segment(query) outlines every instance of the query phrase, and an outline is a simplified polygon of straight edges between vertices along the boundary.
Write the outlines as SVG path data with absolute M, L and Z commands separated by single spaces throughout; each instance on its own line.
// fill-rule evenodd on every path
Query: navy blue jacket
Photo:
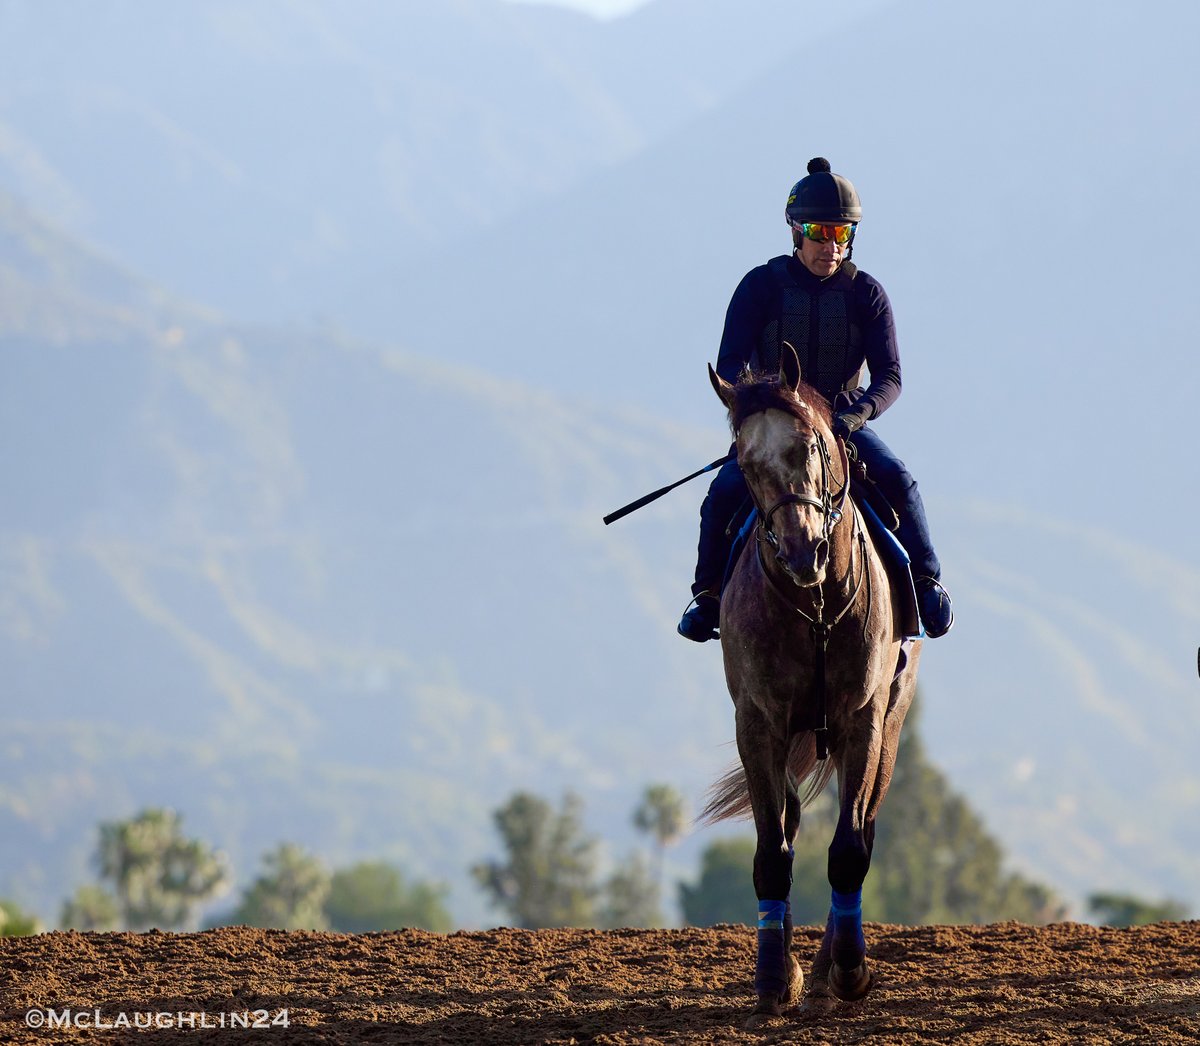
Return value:
M 735 382 L 744 366 L 767 372 L 778 367 L 779 342 L 786 340 L 797 350 L 805 380 L 829 400 L 835 410 L 859 407 L 866 421 L 879 416 L 898 398 L 901 390 L 901 371 L 892 310 L 885 290 L 875 279 L 846 261 L 830 278 L 817 278 L 795 256 L 782 256 L 750 271 L 736 288 L 729 306 L 716 366 L 717 373 L 726 381 Z M 860 383 L 863 364 L 869 369 L 870 384 L 864 389 Z

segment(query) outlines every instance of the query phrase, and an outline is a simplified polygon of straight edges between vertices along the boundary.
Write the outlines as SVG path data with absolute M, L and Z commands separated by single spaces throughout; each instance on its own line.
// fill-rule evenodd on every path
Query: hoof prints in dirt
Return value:
M 0 940 L 0 1041 L 43 1044 L 60 1041 L 163 1042 L 203 1033 L 186 1028 L 143 1031 L 29 1028 L 27 1010 L 66 1009 L 112 1023 L 125 1015 L 196 1013 L 214 1022 L 222 1014 L 287 1010 L 288 1028 L 221 1032 L 221 1039 L 263 1043 L 613 1043 L 856 1042 L 871 1038 L 907 1042 L 1200 1042 L 1200 922 L 1185 922 L 1122 930 L 1077 925 L 910 928 L 874 925 L 867 930 L 874 986 L 863 1002 L 800 1007 L 751 1032 L 743 1027 L 755 1003 L 752 980 L 755 933 L 742 925 L 668 931 L 500 930 L 445 935 L 408 931 L 354 936 L 232 928 L 193 934 L 53 934 Z M 796 932 L 796 951 L 803 961 L 817 949 L 818 929 Z

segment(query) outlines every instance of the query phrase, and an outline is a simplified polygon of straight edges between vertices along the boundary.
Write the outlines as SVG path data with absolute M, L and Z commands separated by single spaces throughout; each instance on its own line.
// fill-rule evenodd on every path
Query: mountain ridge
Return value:
M 535 202 L 448 257 L 426 257 L 424 279 L 405 282 L 390 268 L 368 292 L 411 316 L 373 340 L 345 333 L 335 318 L 275 327 L 188 304 L 194 287 L 160 290 L 167 267 L 140 278 L 102 235 L 94 248 L 0 196 L 0 439 L 6 515 L 0 538 L 0 649 L 15 715 L 0 794 L 3 834 L 25 850 L 0 869 L 0 884 L 47 911 L 84 875 L 93 825 L 149 804 L 174 803 L 247 874 L 267 846 L 289 837 L 339 860 L 383 854 L 455 883 L 455 909 L 468 924 L 488 919 L 463 870 L 492 845 L 487 810 L 504 790 L 584 791 L 591 822 L 619 846 L 632 837 L 627 815 L 645 775 L 674 780 L 694 802 L 729 758 L 732 727 L 716 644 L 694 647 L 673 634 L 690 582 L 700 481 L 605 529 L 600 516 L 720 455 L 729 438 L 702 371 L 735 279 L 787 241 L 779 212 L 802 132 L 856 179 L 869 207 L 857 258 L 889 286 L 900 318 L 907 390 L 879 426 L 920 478 L 960 620 L 922 659 L 928 746 L 1026 872 L 1079 897 L 1104 887 L 1194 898 L 1198 786 L 1186 740 L 1199 727 L 1193 671 L 1200 571 L 1188 544 L 1163 535 L 1163 521 L 1196 514 L 1186 431 L 1188 258 L 1153 268 L 1121 253 L 1105 208 L 1128 177 L 1107 155 L 1119 146 L 1182 185 L 1196 161 L 1164 123 L 1196 90 L 1176 65 L 1143 79 L 1151 23 L 1127 28 L 1112 6 L 1088 13 L 1091 48 L 1063 60 L 1075 81 L 1021 96 L 955 183 L 954 250 L 909 234 L 917 174 L 992 132 L 969 122 L 989 90 L 1051 65 L 1068 7 L 1052 3 L 1033 25 L 1052 28 L 1002 64 L 981 53 L 1022 35 L 1014 12 L 990 11 L 991 41 L 970 38 L 942 4 L 908 14 L 889 9 L 862 30 L 864 50 L 935 25 L 926 42 L 954 57 L 896 79 L 890 114 L 920 108 L 920 120 L 839 127 L 837 113 L 817 112 L 786 141 L 769 115 L 746 120 L 746 102 L 779 95 L 795 71 L 783 62 L 712 112 L 585 183 L 594 210 L 580 240 L 570 195 Z M 1075 252 L 1055 269 L 996 247 L 1040 196 L 1021 162 L 1058 134 L 1045 169 L 1074 186 L 1059 233 Z M 1093 86 L 1098 109 L 1079 118 L 1088 139 L 1116 112 L 1115 135 L 1070 166 L 1065 136 Z M 967 77 L 978 65 L 979 81 L 944 101 L 939 76 Z M 1129 56 L 1116 81 L 1094 83 L 1120 42 Z M 1195 202 L 1180 198 L 1174 236 L 1195 226 Z M 677 853 L 680 874 L 705 840 L 695 835 Z M 451 282 L 465 263 L 485 277 L 465 288 Z M 1019 122 L 1041 112 L 1049 128 L 1024 135 Z M 1188 36 L 1174 33 L 1154 53 L 1171 57 Z M 47 873 L 30 854 L 51 854 L 61 870 Z

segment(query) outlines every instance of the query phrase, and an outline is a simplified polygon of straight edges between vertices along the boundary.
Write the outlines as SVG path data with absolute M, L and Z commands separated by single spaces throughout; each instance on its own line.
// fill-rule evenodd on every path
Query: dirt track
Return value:
M 983 927 L 867 927 L 877 986 L 866 1001 L 825 1012 L 799 1011 L 760 1033 L 741 1028 L 752 1004 L 753 930 L 740 926 L 664 931 L 488 931 L 442 936 L 415 930 L 357 936 L 236 929 L 190 934 L 53 934 L 0 940 L 0 1041 L 20 1043 L 226 1041 L 265 1043 L 733 1043 L 778 1042 L 1047 1043 L 1200 1041 L 1200 921 L 1118 930 L 1066 923 L 1040 929 L 1012 923 Z M 287 1008 L 288 1028 L 203 1031 L 227 1014 Z M 71 1009 L 117 1028 L 27 1028 L 29 1008 Z M 198 1014 L 195 1028 L 121 1029 L 120 1013 L 131 1023 L 182 1011 Z M 817 930 L 797 930 L 797 948 L 804 957 L 816 948 Z

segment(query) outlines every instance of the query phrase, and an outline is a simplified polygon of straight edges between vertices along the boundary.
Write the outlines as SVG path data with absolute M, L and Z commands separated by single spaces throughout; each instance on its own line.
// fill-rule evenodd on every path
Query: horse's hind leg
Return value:
M 785 1008 L 797 1001 L 803 984 L 803 975 L 790 950 L 792 931 L 790 900 L 792 853 L 785 831 L 785 808 L 787 804 L 786 749 L 771 732 L 762 716 L 755 711 L 738 716 L 737 741 L 743 764 L 757 832 L 757 845 L 754 863 L 754 884 L 759 903 L 755 986 L 758 1002 L 746 1026 L 752 1027 L 781 1014 Z

